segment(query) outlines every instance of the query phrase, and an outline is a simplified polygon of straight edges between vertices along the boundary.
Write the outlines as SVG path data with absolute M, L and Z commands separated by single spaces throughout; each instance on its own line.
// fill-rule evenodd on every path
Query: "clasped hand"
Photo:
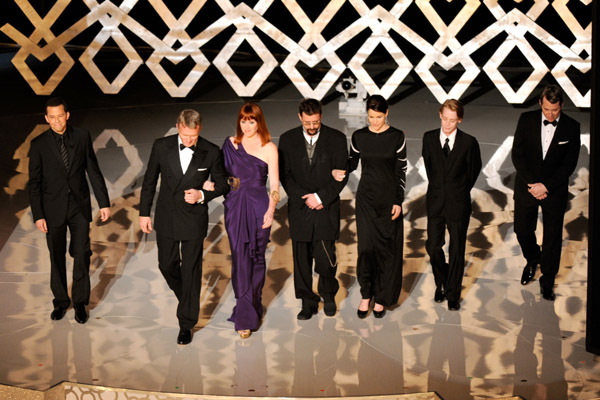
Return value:
M 528 184 L 528 191 L 532 196 L 538 200 L 542 200 L 548 197 L 548 191 L 547 189 L 543 183 L 535 183 L 533 184 Z

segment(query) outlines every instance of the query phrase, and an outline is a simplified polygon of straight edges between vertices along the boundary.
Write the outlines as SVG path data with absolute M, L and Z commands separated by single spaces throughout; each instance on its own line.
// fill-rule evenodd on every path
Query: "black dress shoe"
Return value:
M 527 263 L 527 264 L 524 268 L 521 279 L 521 285 L 525 285 L 532 281 L 535 275 L 537 264 L 538 263 Z
M 357 316 L 361 319 L 362 319 L 366 318 L 368 314 L 368 310 L 364 310 L 357 309 Z
M 51 320 L 60 320 L 65 316 L 66 312 L 66 308 L 61 307 L 57 306 L 58 307 L 55 307 L 51 314 Z
M 88 318 L 88 314 L 86 310 L 84 305 L 80 304 L 74 306 L 75 312 L 75 319 L 78 323 L 83 324 L 87 322 Z
M 460 310 L 460 305 L 459 301 L 454 301 L 448 300 L 448 309 L 452 311 L 456 311 Z
M 445 292 L 443 288 L 441 287 L 437 287 L 435 292 L 434 299 L 435 302 L 439 303 L 443 302 L 446 298 Z
M 325 315 L 330 317 L 335 315 L 337 310 L 337 309 L 336 305 L 334 301 L 330 301 L 332 302 L 325 302 L 324 305 L 324 311 Z
M 177 344 L 184 345 L 191 343 L 192 339 L 192 335 L 191 330 L 187 329 L 180 329 L 177 339 Z
M 299 320 L 309 320 L 313 315 L 317 313 L 317 310 L 315 309 L 306 309 L 304 308 L 298 313 L 297 318 Z
M 551 301 L 555 301 L 556 297 L 556 296 L 552 288 L 548 289 L 544 289 L 542 286 L 541 291 L 542 297 L 546 300 Z

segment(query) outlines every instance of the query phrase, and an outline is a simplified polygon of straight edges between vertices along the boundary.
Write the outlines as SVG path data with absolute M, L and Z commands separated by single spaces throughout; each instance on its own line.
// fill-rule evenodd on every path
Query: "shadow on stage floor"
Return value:
M 178 111 L 191 106 L 205 115 L 202 135 L 220 145 L 234 130 L 235 116 L 243 100 L 234 98 L 173 104 L 87 108 L 72 107 L 72 123 L 90 129 L 111 196 L 113 217 L 108 223 L 99 223 L 97 213 L 91 229 L 93 253 L 91 269 L 92 291 L 89 322 L 81 326 L 74 321 L 72 308 L 62 321 L 50 321 L 49 257 L 44 235 L 35 230 L 25 194 L 29 141 L 46 128 L 40 111 L 0 117 L 2 132 L 12 132 L 5 149 L 0 236 L 0 327 L 0 383 L 42 391 L 62 381 L 152 391 L 198 394 L 259 396 L 345 396 L 437 392 L 446 400 L 519 395 L 526 399 L 589 399 L 600 396 L 600 362 L 585 350 L 589 137 L 589 113 L 568 107 L 565 111 L 582 122 L 582 145 L 578 167 L 571 179 L 569 208 L 566 214 L 561 268 L 557 281 L 555 303 L 541 299 L 537 280 L 524 287 L 519 282 L 524 262 L 513 231 L 512 185 L 515 173 L 510 158 L 512 136 L 520 110 L 491 95 L 483 95 L 468 105 L 462 129 L 479 138 L 484 166 L 473 192 L 473 211 L 467 239 L 467 258 L 461 311 L 453 312 L 433 301 L 435 287 L 426 251 L 425 174 L 420 156 L 422 132 L 439 126 L 438 105 L 419 91 L 391 106 L 390 123 L 406 131 L 409 164 L 404 212 L 405 247 L 403 288 L 398 306 L 381 319 L 355 317 L 360 295 L 355 273 L 356 249 L 354 198 L 359 176 L 354 172 L 342 194 L 341 236 L 337 249 L 341 287 L 336 300 L 340 311 L 331 319 L 320 312 L 309 321 L 296 321 L 300 303 L 294 298 L 291 249 L 284 196 L 276 213 L 267 255 L 268 270 L 263 296 L 266 313 L 261 328 L 245 341 L 239 338 L 228 318 L 235 301 L 230 283 L 230 255 L 221 199 L 210 203 L 210 230 L 205 246 L 201 314 L 191 345 L 177 346 L 176 301 L 157 268 L 156 236 L 140 234 L 138 220 L 139 192 L 152 141 L 173 131 Z M 261 101 L 275 143 L 280 133 L 297 124 L 297 92 L 281 90 Z M 326 103 L 322 122 L 350 134 L 354 128 L 337 115 L 337 100 Z

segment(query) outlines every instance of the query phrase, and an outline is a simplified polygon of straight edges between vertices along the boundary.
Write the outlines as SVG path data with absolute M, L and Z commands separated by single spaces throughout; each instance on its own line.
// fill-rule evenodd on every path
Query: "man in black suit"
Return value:
M 459 100 L 450 99 L 444 102 L 439 111 L 441 122 L 441 128 L 426 132 L 423 138 L 422 154 L 429 182 L 426 197 L 427 223 L 427 234 L 426 249 L 430 257 L 436 288 L 434 299 L 437 303 L 448 299 L 448 310 L 459 310 L 463 276 L 465 263 L 465 254 L 467 230 L 471 213 L 471 201 L 470 192 L 476 181 L 482 166 L 479 145 L 474 137 L 458 129 L 458 124 L 462 122 L 464 111 L 463 106 Z M 449 231 L 449 262 L 446 262 L 446 257 L 442 248 L 445 243 L 445 229 Z
M 89 304 L 90 290 L 89 268 L 91 253 L 89 233 L 89 225 L 92 220 L 90 193 L 86 173 L 100 208 L 100 218 L 104 223 L 110 216 L 110 204 L 107 189 L 94 152 L 90 133 L 86 130 L 72 126 L 67 123 L 70 116 L 65 100 L 58 98 L 51 98 L 46 104 L 46 119 L 51 128 L 32 140 L 29 155 L 29 192 L 31 209 L 36 227 L 46 234 L 51 263 L 51 277 L 50 286 L 54 297 L 53 302 L 54 308 L 51 314 L 51 320 L 59 320 L 63 318 L 71 302 L 68 291 L 66 272 L 66 258 L 67 228 L 71 235 L 69 253 L 73 258 L 73 278 L 71 295 L 74 308 L 76 321 L 83 324 L 89 319 L 85 306 Z
M 341 182 L 336 181 L 331 174 L 332 169 L 345 169 L 348 155 L 346 135 L 322 124 L 322 108 L 320 102 L 314 99 L 305 99 L 300 103 L 298 116 L 302 126 L 291 129 L 280 137 L 279 148 L 280 180 L 288 196 L 288 215 L 293 248 L 295 297 L 302 300 L 302 309 L 296 317 L 300 320 L 310 319 L 317 311 L 321 296 L 324 301 L 324 311 L 327 316 L 333 316 L 336 312 L 335 296 L 340 286 L 335 276 L 337 268 L 335 241 L 339 238 L 340 220 L 340 201 L 339 194 L 347 181 L 347 177 Z M 313 258 L 315 270 L 319 275 L 318 289 L 319 295 L 314 293 L 312 287 L 312 272 Z
M 555 299 L 553 288 L 561 256 L 563 222 L 567 204 L 569 178 L 576 166 L 580 150 L 580 124 L 569 116 L 561 112 L 563 101 L 562 92 L 558 86 L 551 85 L 543 89 L 539 99 L 541 110 L 526 112 L 520 116 L 515 133 L 512 150 L 512 160 L 516 170 L 514 193 L 515 210 L 514 217 L 514 230 L 527 263 L 522 273 L 521 284 L 525 285 L 533 279 L 538 265 L 541 266 L 540 288 L 543 298 L 550 301 Z M 543 220 L 543 239 L 541 249 L 537 242 L 535 233 L 538 217 L 538 209 L 541 205 Z
M 149 234 L 153 228 L 150 215 L 159 175 L 162 179 L 155 211 L 155 224 L 157 240 L 159 268 L 167 283 L 178 299 L 177 316 L 180 328 L 177 340 L 177 344 L 189 344 L 192 339 L 192 329 L 198 321 L 202 272 L 203 241 L 206 236 L 208 227 L 208 208 L 206 203 L 212 199 L 228 192 L 227 179 L 221 151 L 217 146 L 198 136 L 202 126 L 201 114 L 193 110 L 183 110 L 177 120 L 178 135 L 172 135 L 155 140 L 152 149 L 141 191 L 140 210 L 140 226 L 143 232 Z M 214 184 L 214 191 L 203 191 L 202 186 L 210 176 Z

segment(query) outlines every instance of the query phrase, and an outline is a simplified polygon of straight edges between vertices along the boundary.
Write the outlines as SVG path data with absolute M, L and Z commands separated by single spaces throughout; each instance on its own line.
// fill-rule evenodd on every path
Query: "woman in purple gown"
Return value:
M 241 337 L 246 338 L 250 336 L 251 331 L 258 328 L 263 314 L 262 295 L 266 269 L 265 252 L 269 238 L 274 213 L 279 197 L 278 153 L 275 144 L 270 141 L 270 136 L 262 111 L 259 106 L 253 103 L 246 103 L 241 108 L 237 118 L 236 136 L 227 138 L 223 146 L 224 161 L 231 188 L 224 201 L 225 214 L 225 225 L 231 247 L 232 265 L 232 282 L 236 300 L 236 305 L 230 318 Z M 269 177 L 269 191 L 265 186 Z

